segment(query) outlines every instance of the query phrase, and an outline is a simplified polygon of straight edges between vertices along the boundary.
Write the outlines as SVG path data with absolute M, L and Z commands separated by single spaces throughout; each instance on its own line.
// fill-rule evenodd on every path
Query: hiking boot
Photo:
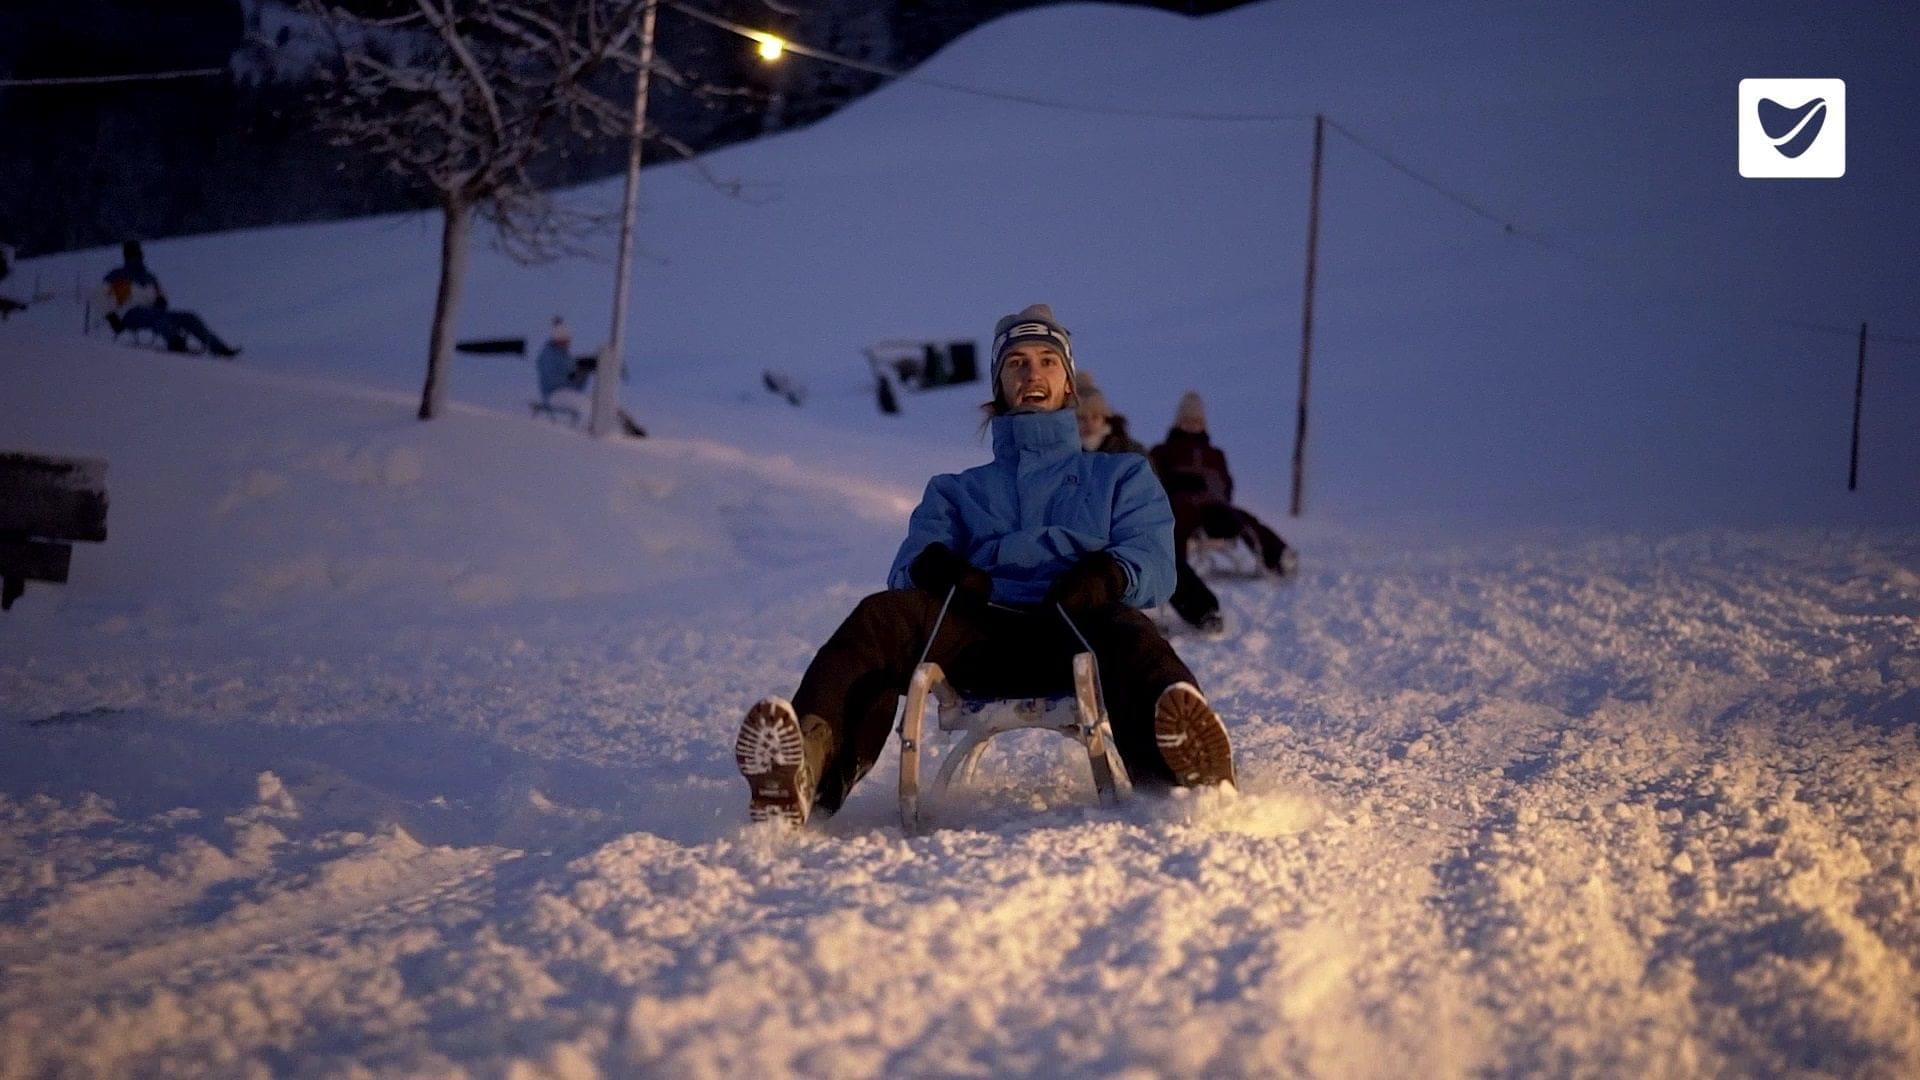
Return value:
M 1206 638 L 1217 640 L 1224 637 L 1227 631 L 1225 620 L 1219 612 L 1215 611 L 1204 616 L 1195 625 L 1195 629 Z
M 1298 575 L 1298 553 L 1291 545 L 1283 545 L 1276 558 L 1264 564 L 1265 573 L 1271 578 L 1281 581 L 1290 581 Z
M 1163 759 L 1181 786 L 1206 786 L 1235 783 L 1231 746 L 1225 726 L 1198 689 L 1188 682 L 1177 682 L 1161 692 L 1154 710 L 1155 740 Z
M 816 730 L 805 733 L 789 702 L 779 697 L 768 697 L 751 707 L 736 737 L 735 754 L 737 765 L 750 786 L 749 818 L 752 822 L 783 821 L 796 830 L 805 824 L 811 812 L 818 772 L 823 763 L 825 740 L 819 736 L 826 725 L 811 715 L 807 718 Z

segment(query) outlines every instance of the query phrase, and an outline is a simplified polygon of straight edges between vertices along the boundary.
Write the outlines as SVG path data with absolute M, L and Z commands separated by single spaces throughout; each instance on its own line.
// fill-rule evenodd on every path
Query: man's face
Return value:
M 1022 342 L 1009 348 L 1002 363 L 999 388 L 1002 399 L 1016 412 L 1041 412 L 1057 410 L 1064 407 L 1069 389 L 1069 381 L 1064 357 L 1052 346 L 1037 342 Z

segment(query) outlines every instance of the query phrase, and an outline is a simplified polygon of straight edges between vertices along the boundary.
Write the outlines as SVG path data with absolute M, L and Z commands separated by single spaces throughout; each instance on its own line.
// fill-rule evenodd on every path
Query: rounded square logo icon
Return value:
M 1739 82 L 1739 173 L 1746 178 L 1840 178 L 1845 173 L 1845 83 L 1839 79 L 1751 78 Z

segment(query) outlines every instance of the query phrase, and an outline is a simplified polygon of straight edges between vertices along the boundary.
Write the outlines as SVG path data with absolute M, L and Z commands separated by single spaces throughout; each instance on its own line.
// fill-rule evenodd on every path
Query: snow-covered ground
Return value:
M 1841 491 L 1851 357 L 1812 373 L 1773 328 L 1692 329 L 1443 216 L 1356 155 L 1334 161 L 1378 210 L 1330 209 L 1321 358 L 1309 517 L 1281 516 L 1292 391 L 1285 360 L 1297 279 L 1299 154 L 1253 143 L 1224 158 L 1213 134 L 948 98 L 902 85 L 812 129 L 729 151 L 714 167 L 782 186 L 767 205 L 719 200 L 682 171 L 648 173 L 651 250 L 631 397 L 655 438 L 602 445 L 525 416 L 526 366 L 463 359 L 453 415 L 425 426 L 411 418 L 433 237 L 419 218 L 282 229 L 151 245 L 162 279 L 249 346 L 236 366 L 79 340 L 77 309 L 46 304 L 0 330 L 0 445 L 109 459 L 110 541 L 78 547 L 70 585 L 34 587 L 0 622 L 0 1075 L 255 1074 L 675 1075 L 1915 1075 L 1920 1061 L 1920 444 L 1909 426 L 1920 377 L 1891 361 L 1872 370 L 1862 492 Z M 1244 792 L 1096 810 L 1083 769 L 1045 737 L 1008 739 L 938 833 L 903 837 L 884 764 L 837 817 L 796 838 L 747 827 L 729 739 L 748 703 L 793 687 L 812 650 L 882 574 L 927 474 L 981 460 L 968 388 L 909 397 L 904 418 L 875 415 L 855 349 L 897 334 L 980 336 L 995 314 L 1050 299 L 1118 404 L 1152 442 L 1180 389 L 1200 386 L 1250 502 L 1305 552 L 1297 583 L 1223 583 L 1232 636 L 1176 640 L 1231 726 Z M 1106 101 L 1147 82 L 1186 108 L 1287 107 L 1314 99 L 1363 127 L 1371 64 L 1443 73 L 1423 46 L 1442 22 L 1485 56 L 1483 95 L 1519 110 L 1554 105 L 1509 93 L 1573 42 L 1533 40 L 1514 11 L 1360 18 L 1278 3 L 1203 22 L 1094 6 L 1033 12 L 980 29 L 929 67 L 971 84 L 1024 77 L 1001 60 L 1017 42 L 1085 77 L 1017 89 Z M 1650 266 L 1634 286 L 1659 291 L 1690 272 L 1818 321 L 1894 317 L 1919 289 L 1883 207 L 1710 184 L 1636 210 L 1683 220 L 1718 199 L 1724 215 L 1691 221 L 1690 264 Z M 605 279 L 592 263 L 527 271 L 485 258 L 462 324 L 469 333 L 534 333 L 561 304 L 584 331 Z M 1553 156 L 1606 153 L 1519 138 L 1469 155 L 1396 132 L 1485 188 L 1529 168 L 1534 181 L 1488 193 L 1546 216 L 1607 218 L 1613 190 L 1540 187 Z M 1792 291 L 1766 272 L 1775 251 L 1815 249 L 1802 230 L 1826 230 L 1854 253 Z M 1060 148 L 1049 183 L 1011 183 L 992 148 L 1044 135 Z M 754 385 L 762 366 L 789 369 L 814 391 L 796 410 Z M 1602 57 L 1638 28 L 1596 16 L 1580 40 Z M 103 269 L 98 251 L 26 265 L 25 278 Z M 1810 219 L 1754 232 L 1750 218 L 1804 197 Z M 1672 167 L 1718 170 L 1717 145 Z M 1737 54 L 1740 24 L 1711 24 Z

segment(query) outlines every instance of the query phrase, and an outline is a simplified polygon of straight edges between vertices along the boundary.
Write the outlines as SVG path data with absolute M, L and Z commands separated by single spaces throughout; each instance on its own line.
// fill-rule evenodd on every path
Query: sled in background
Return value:
M 980 380 L 977 343 L 965 340 L 944 343 L 928 341 L 894 339 L 876 343 L 862 350 L 875 379 L 877 405 L 882 413 L 892 415 L 901 412 L 896 389 L 924 391 L 946 386 L 971 384 Z
M 455 343 L 455 352 L 468 355 L 497 356 L 526 359 L 529 341 L 524 337 L 501 337 L 463 340 Z M 539 399 L 528 402 L 531 416 L 537 418 L 544 417 L 552 421 L 578 428 L 582 418 L 581 410 L 565 398 L 556 403 L 551 392 L 543 392 Z M 576 393 L 567 397 L 579 397 Z
M 207 355 L 206 350 L 185 345 L 173 349 L 161 333 L 153 329 L 128 326 L 118 313 L 107 311 L 95 316 L 90 295 L 82 302 L 83 336 L 92 336 L 97 329 L 104 329 L 114 344 L 128 343 L 134 347 L 184 355 Z
M 581 389 L 561 388 L 542 392 L 539 398 L 528 402 L 530 416 L 578 428 L 584 420 L 583 406 L 589 396 Z M 530 343 L 524 336 L 472 339 L 456 342 L 454 347 L 457 352 L 468 355 L 499 356 L 525 360 Z M 645 437 L 646 433 L 623 409 L 616 418 L 623 432 L 631 437 Z M 596 372 L 600 358 L 598 353 L 571 357 L 581 372 Z M 622 369 L 622 383 L 630 382 L 630 374 Z
M 1250 537 L 1217 538 L 1197 532 L 1189 541 L 1188 558 L 1195 571 L 1207 580 L 1252 580 L 1265 579 L 1285 582 L 1294 580 L 1298 573 L 1298 550 L 1289 544 L 1282 553 L 1278 570 L 1270 570 L 1262 564 L 1257 553 L 1257 541 Z
M 785 372 L 772 369 L 764 369 L 762 376 L 762 384 L 768 392 L 796 407 L 803 406 L 808 393 L 806 385 Z
M 943 804 L 954 781 L 970 782 L 991 738 L 1009 731 L 1036 729 L 1053 731 L 1084 746 L 1102 806 L 1114 806 L 1131 794 L 1131 785 L 1116 749 L 1106 709 L 1095 656 L 1085 651 L 1072 658 L 1073 694 L 1032 698 L 975 697 L 961 694 L 948 681 L 939 664 L 925 661 L 914 670 L 904 701 L 898 727 L 901 754 L 899 792 L 903 828 L 910 835 L 923 834 L 933 826 L 934 817 L 922 803 L 919 783 L 926 710 L 929 697 L 937 704 L 937 730 L 949 736 L 931 792 L 935 810 Z

